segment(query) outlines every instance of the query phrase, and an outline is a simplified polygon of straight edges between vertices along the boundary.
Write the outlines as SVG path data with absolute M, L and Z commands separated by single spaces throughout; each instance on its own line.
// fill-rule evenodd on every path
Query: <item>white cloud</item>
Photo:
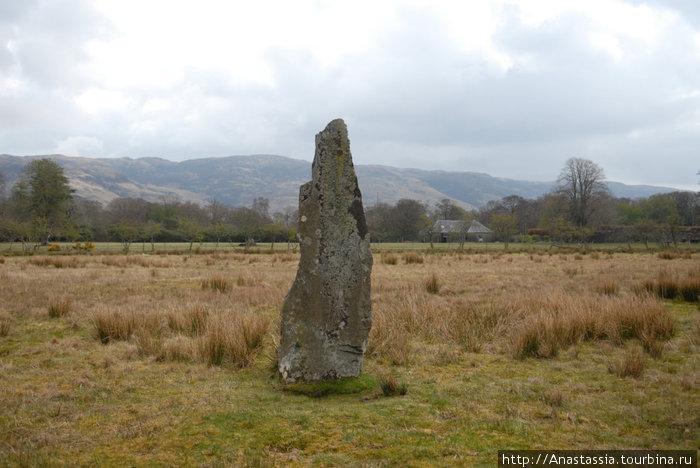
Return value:
M 121 91 L 100 89 L 96 88 L 89 88 L 76 98 L 77 104 L 86 112 L 93 115 L 97 114 L 117 112 L 125 112 L 130 111 L 133 106 L 133 101 Z
M 645 183 L 696 184 L 696 156 L 700 123 L 700 69 L 700 8 L 696 2 L 644 0 L 496 0 L 479 2 L 411 0 L 320 2 L 315 0 L 242 2 L 216 1 L 57 0 L 50 2 L 18 2 L 6 13 L 7 1 L 0 4 L 0 152 L 27 154 L 55 151 L 116 156 L 159 156 L 175 159 L 236 154 L 273 153 L 310 159 L 313 154 L 313 137 L 331 118 L 342 117 L 348 122 L 356 161 L 440 169 L 474 170 L 507 177 L 552 180 L 568 156 L 586 156 L 605 167 L 609 175 Z M 663 167 L 653 167 L 661 153 L 665 160 Z
M 170 111 L 173 107 L 170 101 L 166 99 L 158 97 L 148 99 L 142 106 L 141 111 L 145 114 L 159 114 Z
M 71 156 L 98 157 L 103 156 L 103 144 L 98 138 L 82 136 L 73 136 L 59 142 L 55 151 L 57 154 L 61 154 Z

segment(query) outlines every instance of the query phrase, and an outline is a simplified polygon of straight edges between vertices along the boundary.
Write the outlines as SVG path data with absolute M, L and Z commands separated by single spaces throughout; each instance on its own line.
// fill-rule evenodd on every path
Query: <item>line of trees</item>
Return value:
M 191 202 L 182 202 L 175 197 L 163 196 L 156 203 L 137 198 L 116 198 L 103 207 L 101 203 L 76 196 L 71 189 L 60 165 L 49 159 L 31 161 L 24 169 L 20 178 L 7 197 L 4 178 L 0 173 L 0 240 L 7 242 L 21 242 L 25 250 L 29 251 L 53 241 L 119 241 L 127 251 L 133 242 L 149 243 L 154 250 L 156 242 L 189 242 L 190 250 L 195 242 L 230 242 L 251 244 L 256 241 L 271 242 L 288 242 L 296 238 L 297 211 L 293 209 L 270 213 L 269 199 L 261 197 L 254 199 L 250 207 L 233 207 L 212 199 L 204 206 Z
M 509 223 L 513 229 L 509 234 L 533 235 L 546 238 L 555 242 L 584 242 L 588 241 L 645 242 L 675 243 L 682 239 L 679 233 L 683 227 L 696 226 L 700 223 L 700 193 L 680 191 L 636 199 L 613 197 L 604 183 L 604 171 L 592 161 L 581 159 L 569 159 L 558 177 L 558 185 L 553 191 L 534 200 L 527 200 L 517 196 L 510 196 L 503 199 L 490 202 L 479 211 L 479 218 L 483 223 L 495 225 Z
M 21 242 L 27 251 L 54 241 L 120 241 L 126 251 L 133 242 L 149 243 L 154 250 L 156 242 L 189 242 L 191 248 L 196 241 L 250 243 L 256 242 L 290 242 L 296 239 L 297 211 L 290 207 L 281 212 L 270 213 L 269 201 L 262 197 L 256 198 L 249 207 L 233 207 L 211 199 L 203 207 L 193 202 L 182 202 L 174 197 L 162 196 L 157 203 L 137 198 L 118 198 L 103 206 L 98 202 L 77 197 L 71 189 L 61 167 L 49 159 L 30 161 L 7 197 L 6 181 L 0 172 L 0 241 Z M 613 197 L 603 182 L 604 171 L 591 161 L 582 159 L 570 159 L 561 170 L 556 189 L 536 199 L 528 199 L 515 195 L 491 201 L 479 210 L 467 211 L 447 198 L 433 205 L 410 199 L 399 200 L 396 204 L 380 203 L 364 208 L 373 242 L 400 242 L 432 239 L 435 220 L 444 219 L 470 221 L 476 219 L 492 229 L 497 239 L 506 242 L 518 237 L 522 240 L 546 239 L 553 242 L 630 241 L 674 243 L 682 239 L 683 227 L 700 225 L 700 193 L 676 192 L 635 199 Z
M 436 220 L 445 219 L 470 221 L 476 219 L 493 230 L 497 240 L 506 242 L 517 237 L 522 240 L 542 239 L 560 243 L 603 241 L 630 242 L 630 241 L 672 243 L 682 240 L 681 228 L 700 224 L 700 193 L 680 191 L 637 199 L 613 197 L 604 182 L 604 171 L 591 160 L 574 158 L 567 161 L 560 173 L 556 189 L 535 199 L 526 199 L 517 195 L 511 195 L 498 200 L 492 200 L 479 210 L 466 211 L 447 198 L 432 206 L 415 200 L 401 200 L 394 205 L 382 203 L 366 209 L 368 223 L 373 241 L 402 241 L 427 239 L 436 233 L 430 231 Z

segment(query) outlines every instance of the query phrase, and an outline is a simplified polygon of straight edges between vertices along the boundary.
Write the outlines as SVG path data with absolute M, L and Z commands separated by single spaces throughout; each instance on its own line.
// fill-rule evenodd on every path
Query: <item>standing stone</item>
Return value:
M 373 261 L 368 230 L 349 145 L 346 125 L 342 119 L 331 121 L 324 130 L 316 135 L 316 147 L 311 181 L 301 186 L 299 198 L 299 236 L 301 256 L 295 280 L 285 299 L 282 311 L 278 363 L 280 375 L 286 382 L 313 381 L 358 376 L 360 372 L 371 324 L 370 278 Z

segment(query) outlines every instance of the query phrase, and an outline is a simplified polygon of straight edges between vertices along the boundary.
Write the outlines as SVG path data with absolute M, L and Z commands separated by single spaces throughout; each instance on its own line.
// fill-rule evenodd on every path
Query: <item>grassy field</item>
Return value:
M 0 466 L 495 466 L 498 449 L 535 448 L 698 448 L 700 444 L 700 312 L 696 298 L 700 288 L 700 252 L 693 250 L 624 253 L 625 245 L 591 252 L 540 248 L 509 252 L 467 244 L 467 254 L 445 248 L 433 253 L 402 247 L 376 249 L 372 288 L 374 322 L 362 378 L 325 387 L 300 388 L 281 385 L 273 370 L 281 304 L 294 278 L 299 255 L 278 243 L 276 253 L 225 251 L 187 253 L 188 243 L 146 256 L 133 244 L 130 255 L 118 254 L 118 247 L 81 255 L 61 253 L 0 257 Z

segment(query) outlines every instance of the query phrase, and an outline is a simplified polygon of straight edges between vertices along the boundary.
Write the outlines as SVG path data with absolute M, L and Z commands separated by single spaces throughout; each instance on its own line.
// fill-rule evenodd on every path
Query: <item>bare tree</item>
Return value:
M 223 222 L 228 210 L 227 206 L 214 198 L 210 198 L 207 202 L 205 209 L 208 218 L 208 222 L 212 225 L 216 225 Z
M 577 226 L 582 227 L 587 225 L 592 212 L 595 208 L 595 200 L 599 195 L 607 194 L 608 190 L 603 182 L 604 172 L 599 166 L 590 160 L 578 158 L 572 158 L 567 161 L 558 178 L 558 191 L 567 197 L 572 221 Z

